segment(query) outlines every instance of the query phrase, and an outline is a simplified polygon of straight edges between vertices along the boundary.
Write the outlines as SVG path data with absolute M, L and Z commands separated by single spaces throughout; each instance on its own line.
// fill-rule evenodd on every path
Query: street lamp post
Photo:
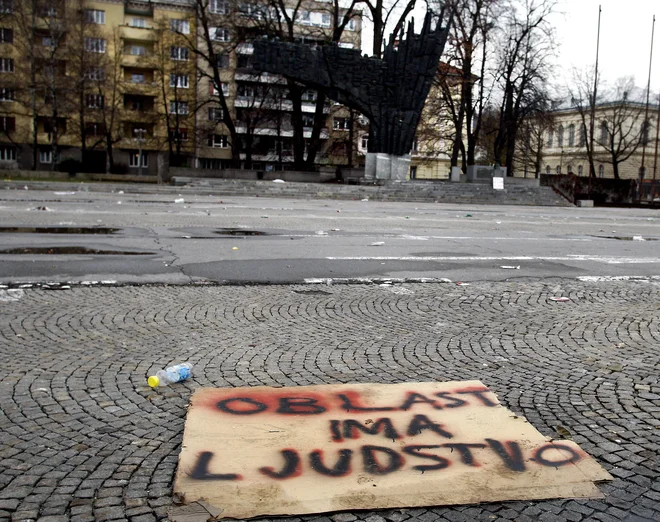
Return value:
M 142 173 L 143 160 L 142 153 L 142 144 L 144 141 L 144 136 L 147 132 L 146 129 L 138 128 L 140 129 L 134 129 L 134 133 L 136 136 L 136 140 L 138 144 L 138 165 L 139 169 L 138 172 L 141 177 Z

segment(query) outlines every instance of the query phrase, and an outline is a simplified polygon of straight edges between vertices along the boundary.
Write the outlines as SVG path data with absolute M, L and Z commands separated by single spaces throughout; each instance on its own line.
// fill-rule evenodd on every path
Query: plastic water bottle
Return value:
M 153 388 L 165 386 L 174 383 L 186 380 L 191 376 L 192 364 L 188 363 L 183 363 L 169 367 L 164 370 L 160 370 L 154 375 L 148 377 L 148 384 Z

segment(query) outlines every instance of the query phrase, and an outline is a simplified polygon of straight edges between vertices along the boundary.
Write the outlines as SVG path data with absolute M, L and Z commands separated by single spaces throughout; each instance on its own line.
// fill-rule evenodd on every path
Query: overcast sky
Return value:
M 634 76 L 637 87 L 645 88 L 647 83 L 652 22 L 654 12 L 657 20 L 654 48 L 655 53 L 651 81 L 652 92 L 658 92 L 660 88 L 660 0 L 558 0 L 557 12 L 551 20 L 556 29 L 559 46 L 555 79 L 556 86 L 561 89 L 567 85 L 571 78 L 573 68 L 593 67 L 595 61 L 598 18 L 598 5 L 602 6 L 599 68 L 603 81 L 612 84 L 620 76 Z M 363 34 L 363 52 L 371 54 L 372 31 L 369 23 L 365 23 Z M 425 13 L 422 1 L 418 1 L 418 7 L 414 14 L 417 24 L 416 29 L 418 33 Z
M 580 68 L 595 64 L 598 15 L 598 6 L 602 5 L 599 66 L 602 78 L 610 83 L 622 76 L 634 75 L 637 86 L 645 88 L 647 84 L 653 13 L 656 15 L 656 28 L 651 85 L 652 92 L 660 89 L 660 19 L 660 0 L 560 0 L 558 8 L 559 12 L 553 21 L 560 44 L 557 74 L 565 77 L 564 83 L 570 79 L 572 66 Z

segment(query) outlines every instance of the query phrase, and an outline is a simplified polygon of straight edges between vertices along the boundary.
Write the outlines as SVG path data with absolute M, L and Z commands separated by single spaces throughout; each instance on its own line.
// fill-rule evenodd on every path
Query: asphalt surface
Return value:
M 180 196 L 173 187 L 168 194 L 135 194 L 79 192 L 71 191 L 6 190 L 0 193 L 0 280 L 6 282 L 27 281 L 87 281 L 106 280 L 131 283 L 188 283 L 192 282 L 297 283 L 316 278 L 445 278 L 455 281 L 486 281 L 591 276 L 651 276 L 660 274 L 660 213 L 656 210 L 485 206 L 357 201 L 334 201 L 208 196 Z M 109 233 L 90 234 L 89 227 L 117 229 Z M 52 227 L 60 230 L 34 230 L 29 227 Z
M 613 475 L 614 481 L 599 485 L 604 498 L 504 502 L 474 505 L 334 513 L 286 518 L 292 522 L 601 521 L 651 522 L 660 519 L 660 247 L 659 212 L 639 210 L 477 206 L 359 201 L 316 201 L 184 195 L 182 203 L 176 189 L 159 187 L 159 194 L 20 190 L 0 191 L 0 431 L 0 520 L 52 522 L 166 521 L 190 394 L 202 387 L 279 386 L 361 382 L 388 383 L 479 379 L 497 394 L 501 403 L 549 437 L 573 439 Z M 151 391 L 145 379 L 159 369 L 185 360 L 194 364 L 191 380 Z

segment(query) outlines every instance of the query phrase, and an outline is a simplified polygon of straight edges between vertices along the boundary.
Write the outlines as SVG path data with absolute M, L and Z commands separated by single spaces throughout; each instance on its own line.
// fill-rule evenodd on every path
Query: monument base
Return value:
M 411 160 L 410 155 L 399 156 L 383 153 L 367 153 L 365 163 L 365 180 L 377 180 L 404 181 L 408 179 Z

